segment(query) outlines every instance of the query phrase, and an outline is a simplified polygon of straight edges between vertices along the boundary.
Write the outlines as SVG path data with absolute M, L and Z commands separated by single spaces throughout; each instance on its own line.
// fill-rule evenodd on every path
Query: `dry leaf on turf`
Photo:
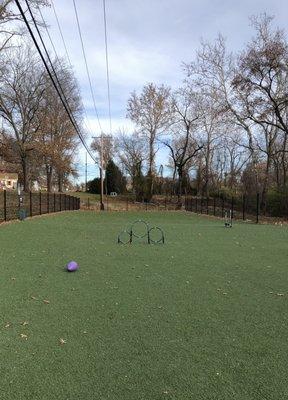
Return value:
M 24 321 L 20 323 L 22 324 L 20 325 L 24 326 L 28 325 L 28 322 L 26 321 Z
M 28 339 L 28 336 L 26 334 L 22 334 L 21 332 L 20 337 L 26 340 Z
M 59 341 L 60 345 L 66 344 L 68 342 L 62 338 L 60 338 Z
M 50 301 L 48 300 L 43 300 L 43 303 L 46 304 L 50 304 Z

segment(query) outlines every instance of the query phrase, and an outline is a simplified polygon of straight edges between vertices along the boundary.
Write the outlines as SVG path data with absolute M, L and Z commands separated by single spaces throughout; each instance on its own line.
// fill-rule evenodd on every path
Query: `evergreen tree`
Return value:
M 111 192 L 115 192 L 118 194 L 123 194 L 126 190 L 126 179 L 118 167 L 113 161 L 114 160 L 109 160 L 107 164 L 106 170 L 105 183 L 105 187 L 107 187 L 107 193 L 110 194 Z
M 100 194 L 101 188 L 101 183 L 100 178 L 96 178 L 88 182 L 87 183 L 87 191 L 90 193 L 96 194 Z

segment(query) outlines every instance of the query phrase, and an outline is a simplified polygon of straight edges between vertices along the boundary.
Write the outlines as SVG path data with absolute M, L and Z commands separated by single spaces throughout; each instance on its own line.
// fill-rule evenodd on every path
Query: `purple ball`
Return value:
M 77 263 L 78 262 L 72 261 L 70 261 L 66 266 L 67 271 L 71 272 L 76 271 L 79 267 Z

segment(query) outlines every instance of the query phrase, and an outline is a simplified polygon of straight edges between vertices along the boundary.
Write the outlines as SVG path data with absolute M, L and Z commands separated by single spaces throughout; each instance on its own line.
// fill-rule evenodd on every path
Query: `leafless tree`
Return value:
M 128 101 L 127 112 L 127 117 L 131 119 L 136 125 L 139 130 L 139 134 L 143 136 L 147 140 L 148 148 L 148 162 L 147 185 L 147 192 L 146 196 L 149 201 L 151 199 L 153 192 L 153 180 L 155 173 L 155 156 L 157 152 L 156 143 L 157 138 L 167 129 L 171 122 L 171 114 L 170 89 L 163 85 L 157 86 L 152 83 L 150 83 L 143 87 L 142 92 L 138 96 L 135 91 L 131 95 Z
M 3 119 L 6 130 L 14 139 L 21 165 L 22 170 L 24 190 L 27 191 L 29 187 L 29 158 L 35 146 L 35 137 L 40 127 L 40 124 L 37 115 L 43 101 L 43 96 L 45 89 L 44 71 L 38 59 L 29 46 L 28 47 L 18 48 L 8 51 L 5 55 L 5 73 L 0 76 L 0 115 Z
M 120 131 L 116 143 L 116 149 L 118 157 L 120 161 L 131 178 L 132 188 L 136 196 L 136 200 L 139 201 L 143 200 L 144 181 L 143 176 L 143 168 L 145 159 L 147 154 L 145 141 L 143 137 L 139 137 L 139 134 L 135 132 L 130 135 Z
M 58 188 L 62 192 L 62 186 L 61 182 L 64 175 L 73 171 L 73 156 L 79 143 L 77 134 L 49 77 L 46 75 L 46 79 L 45 90 L 42 103 L 37 115 L 40 127 L 36 137 L 37 150 L 41 154 L 44 164 L 47 181 L 47 190 L 51 192 L 53 176 L 57 174 Z M 76 81 L 72 71 L 62 62 L 54 62 L 54 70 L 56 71 L 58 80 L 70 110 L 79 126 L 81 125 L 82 110 L 81 101 Z
M 171 98 L 171 110 L 173 110 L 173 125 L 171 125 L 171 138 L 166 138 L 160 141 L 169 149 L 171 159 L 174 169 L 174 176 L 176 172 L 178 176 L 178 191 L 177 189 L 179 208 L 182 204 L 182 196 L 183 176 L 187 163 L 192 160 L 203 147 L 196 135 L 197 122 L 199 119 L 197 107 L 197 94 L 190 90 L 190 88 L 186 86 L 177 90 Z
M 15 36 L 23 35 L 26 31 L 23 26 L 22 26 L 17 23 L 22 21 L 22 17 L 16 5 L 14 0 L 2 0 L 0 6 L 0 52 L 9 46 L 11 39 Z M 37 20 L 38 11 L 40 7 L 44 7 L 49 5 L 49 0 L 29 0 L 29 5 L 32 10 L 35 14 Z M 40 27 L 43 26 L 43 22 L 36 21 Z M 28 14 L 26 7 L 24 5 L 24 13 Z M 29 18 L 29 14 L 27 17 Z

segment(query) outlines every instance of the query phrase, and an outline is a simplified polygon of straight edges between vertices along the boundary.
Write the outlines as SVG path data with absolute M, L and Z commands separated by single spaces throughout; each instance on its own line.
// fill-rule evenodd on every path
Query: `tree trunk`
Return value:
M 183 175 L 183 171 L 182 166 L 178 166 L 178 189 L 177 193 L 178 201 L 178 207 L 176 208 L 181 208 L 182 206 L 182 193 Z
M 286 166 L 286 155 L 287 139 L 287 135 L 285 132 L 284 136 L 283 147 L 282 159 L 281 157 L 282 165 L 283 181 L 283 188 L 286 188 L 287 175 Z
M 146 184 L 146 192 L 145 197 L 146 195 L 146 200 L 149 201 L 152 199 L 153 193 L 153 182 L 154 178 L 153 173 L 154 159 L 154 138 L 153 140 L 154 134 L 151 134 L 152 137 L 150 138 L 149 143 L 149 161 L 147 177 Z
M 266 164 L 265 173 L 262 191 L 261 208 L 264 213 L 264 215 L 266 215 L 267 199 L 268 186 L 269 178 L 269 174 L 271 162 L 271 158 L 270 155 L 268 155 Z
M 21 157 L 21 162 L 23 177 L 23 191 L 25 192 L 29 192 L 29 186 L 28 171 L 27 160 L 25 155 Z
M 47 191 L 49 194 L 52 190 L 52 174 L 53 170 L 51 166 L 47 165 L 46 166 L 46 171 L 47 187 Z
M 58 173 L 58 190 L 61 194 L 63 191 L 63 176 L 59 171 Z

